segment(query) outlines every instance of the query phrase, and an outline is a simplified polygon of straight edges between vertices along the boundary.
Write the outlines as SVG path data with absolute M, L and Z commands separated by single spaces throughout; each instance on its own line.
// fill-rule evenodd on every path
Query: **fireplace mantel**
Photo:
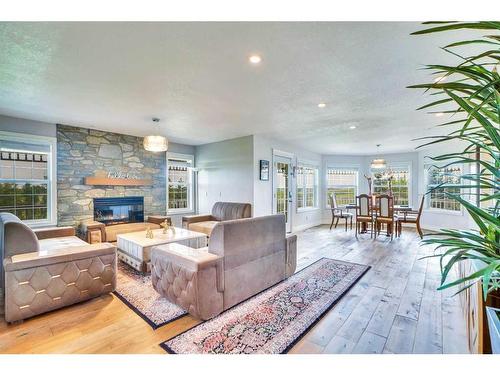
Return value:
M 148 179 L 132 179 L 116 178 L 102 177 L 90 176 L 85 178 L 85 184 L 87 185 L 102 186 L 106 185 L 111 186 L 139 186 L 152 185 L 152 180 Z

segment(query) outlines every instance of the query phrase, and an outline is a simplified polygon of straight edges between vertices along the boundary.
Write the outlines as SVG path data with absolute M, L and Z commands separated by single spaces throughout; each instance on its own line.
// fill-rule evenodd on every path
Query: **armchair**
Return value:
M 182 226 L 187 229 L 198 232 L 204 233 L 210 237 L 212 231 L 216 224 L 222 221 L 241 219 L 251 217 L 251 205 L 247 203 L 221 202 L 216 202 L 213 207 L 211 214 L 201 215 L 196 215 L 184 216 L 182 219 Z
M 423 238 L 423 232 L 421 226 L 421 219 L 423 211 L 424 203 L 425 199 L 425 195 L 423 195 L 420 204 L 418 211 L 402 212 L 397 215 L 398 221 L 398 234 L 401 235 L 402 229 L 402 224 L 406 223 L 415 224 L 418 233 L 421 239 Z
M 178 244 L 160 245 L 152 249 L 152 268 L 151 272 L 153 287 L 164 297 L 183 308 L 196 318 L 207 320 L 292 275 L 296 268 L 297 252 L 296 235 L 286 236 L 284 215 L 274 215 L 262 217 L 226 221 L 215 224 L 207 249 L 194 249 Z
M 13 322 L 89 299 L 113 291 L 116 285 L 116 248 L 108 242 L 90 245 L 77 237 L 73 228 L 67 227 L 43 229 L 34 231 L 14 215 L 9 213 L 0 213 L 0 254 L 2 261 L 0 287 L 0 298 L 3 303 L 5 297 L 5 321 Z
M 330 231 L 335 222 L 335 227 L 336 229 L 340 218 L 345 220 L 345 231 L 347 231 L 348 227 L 348 221 L 350 218 L 350 228 L 352 231 L 353 223 L 353 214 L 349 212 L 345 209 L 338 207 L 335 193 L 333 193 L 330 198 L 330 203 L 332 215 L 332 221 L 330 227 Z

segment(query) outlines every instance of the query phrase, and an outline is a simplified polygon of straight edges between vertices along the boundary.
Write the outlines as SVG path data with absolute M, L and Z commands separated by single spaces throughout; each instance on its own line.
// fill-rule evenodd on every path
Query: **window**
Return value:
M 410 205 L 410 169 L 409 164 L 405 166 L 388 166 L 386 171 L 373 173 L 373 191 L 374 195 L 389 194 L 390 186 L 391 188 L 395 206 L 396 205 Z
M 315 208 L 319 205 L 317 204 L 318 180 L 318 169 L 317 167 L 302 165 L 299 164 L 296 171 L 297 177 L 296 179 L 297 183 L 297 210 L 304 209 Z
M 431 191 L 429 195 L 428 204 L 428 208 L 433 209 L 452 211 L 458 212 L 461 211 L 460 203 L 445 194 L 447 193 L 457 195 L 461 194 L 460 183 L 461 183 L 460 178 L 462 171 L 461 166 L 454 165 L 442 168 L 438 168 L 434 166 L 427 167 L 427 191 Z M 446 184 L 439 187 L 438 186 L 442 184 Z
M 358 187 L 358 170 L 351 168 L 327 168 L 327 205 L 329 208 L 333 194 L 335 194 L 336 202 L 338 206 L 344 206 L 348 204 L 355 204 Z
M 189 155 L 185 155 L 168 153 L 167 158 L 167 166 L 168 212 L 186 212 L 193 211 L 193 156 Z
M 31 226 L 56 224 L 56 211 L 55 207 L 56 195 L 53 185 L 55 170 L 54 166 L 55 160 L 55 139 L 44 137 L 18 135 L 14 133 L 0 132 L 0 211 L 12 213 Z

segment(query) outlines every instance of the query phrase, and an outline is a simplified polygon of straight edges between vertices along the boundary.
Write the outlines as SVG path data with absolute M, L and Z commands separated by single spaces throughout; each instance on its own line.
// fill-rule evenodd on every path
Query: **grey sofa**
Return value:
M 223 311 L 283 280 L 295 273 L 297 256 L 296 235 L 286 236 L 285 221 L 284 215 L 269 216 L 220 222 L 214 226 L 207 248 L 194 249 L 178 244 L 163 245 L 152 248 L 152 286 L 164 297 L 183 308 L 196 318 L 207 320 L 219 314 Z
M 216 202 L 212 208 L 212 211 L 210 215 L 196 215 L 184 216 L 182 219 L 182 224 L 184 228 L 194 231 L 204 233 L 210 237 L 212 231 L 216 224 L 222 221 L 232 220 L 246 218 L 251 218 L 251 204 L 247 203 L 223 202 Z
M 101 243 L 91 245 L 76 237 L 74 228 L 69 227 L 51 228 L 34 231 L 15 216 L 9 213 L 0 213 L 0 253 L 3 264 L 1 268 L 0 299 L 4 304 L 5 321 L 10 322 L 17 321 L 65 306 L 89 299 L 114 290 L 116 285 L 116 272 L 117 262 L 115 246 L 108 243 Z

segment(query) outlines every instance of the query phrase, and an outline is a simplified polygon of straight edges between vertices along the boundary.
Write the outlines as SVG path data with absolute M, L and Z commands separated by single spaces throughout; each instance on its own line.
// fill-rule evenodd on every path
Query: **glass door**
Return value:
M 274 213 L 279 214 L 284 214 L 286 221 L 286 231 L 291 232 L 291 216 L 290 214 L 292 207 L 291 172 L 292 167 L 290 158 L 278 156 L 274 156 L 274 193 L 273 197 Z

